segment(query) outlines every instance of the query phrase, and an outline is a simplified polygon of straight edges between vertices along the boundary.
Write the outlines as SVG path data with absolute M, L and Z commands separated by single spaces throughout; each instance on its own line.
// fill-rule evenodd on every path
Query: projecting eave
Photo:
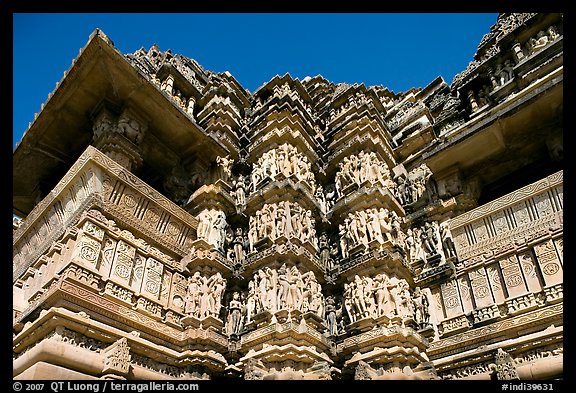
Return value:
M 548 160 L 549 151 L 547 145 L 554 136 L 562 132 L 563 104 L 563 80 L 562 67 L 560 69 L 516 95 L 513 99 L 509 99 L 464 124 L 431 144 L 420 154 L 434 174 L 438 174 L 456 167 L 472 176 L 478 176 L 483 185 L 493 183 L 502 177 L 538 160 Z
M 25 217 L 38 201 L 49 192 L 92 141 L 92 117 L 95 109 L 105 102 L 114 110 L 119 111 L 128 108 L 137 113 L 148 122 L 148 129 L 140 146 L 145 164 L 157 176 L 162 176 L 170 171 L 175 163 L 185 161 L 201 150 L 206 160 L 215 159 L 216 155 L 228 154 L 223 145 L 207 136 L 192 118 L 143 74 L 130 64 L 126 57 L 115 48 L 111 40 L 97 28 L 91 35 L 88 42 L 58 85 L 26 132 L 13 154 L 13 213 Z

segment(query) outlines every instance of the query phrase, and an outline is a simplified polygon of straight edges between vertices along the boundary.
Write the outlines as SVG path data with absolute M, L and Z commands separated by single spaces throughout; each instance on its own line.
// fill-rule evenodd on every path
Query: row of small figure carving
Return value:
M 313 272 L 309 271 L 302 274 L 295 266 L 288 267 L 284 263 L 279 269 L 273 269 L 269 267 L 258 270 L 248 284 L 248 291 L 245 297 L 238 292 L 233 293 L 233 297 L 228 306 L 228 313 L 226 323 L 226 333 L 231 334 L 238 334 L 244 327 L 252 322 L 254 315 L 267 311 L 273 314 L 282 310 L 291 311 L 296 310 L 302 312 L 313 312 L 324 320 L 325 314 L 325 301 L 321 286 L 317 281 Z
M 348 213 L 343 223 L 339 224 L 338 241 L 340 256 L 343 260 L 350 258 L 350 251 L 361 245 L 364 252 L 368 252 L 375 247 L 381 252 L 386 241 L 404 250 L 410 262 L 422 261 L 426 264 L 429 257 L 439 254 L 443 260 L 457 256 L 454 242 L 447 222 L 440 224 L 436 221 L 426 223 L 420 227 L 408 228 L 405 234 L 401 227 L 403 220 L 395 211 L 384 208 L 371 208 Z M 227 225 L 225 214 L 217 209 L 203 210 L 198 217 L 197 238 L 204 240 L 226 255 L 227 258 L 235 263 L 241 263 L 248 253 L 256 253 L 256 244 L 266 238 L 274 241 L 281 237 L 289 239 L 298 238 L 302 243 L 309 242 L 316 248 L 319 246 L 315 228 L 315 221 L 310 210 L 306 210 L 296 203 L 285 201 L 266 205 L 249 219 L 249 228 L 246 237 L 244 230 L 240 227 L 233 229 Z M 329 241 L 325 235 L 321 247 L 332 249 Z M 324 255 L 324 264 L 328 263 Z
M 402 220 L 395 211 L 391 211 L 385 208 L 376 209 L 372 208 L 349 213 L 342 224 L 339 225 L 340 247 L 342 259 L 349 258 L 349 251 L 358 245 L 361 244 L 366 252 L 370 249 L 370 243 L 376 240 L 381 251 L 384 242 L 389 241 L 393 244 L 401 243 L 402 235 L 401 224 Z
M 132 142 L 137 145 L 141 143 L 147 130 L 148 126 L 138 121 L 127 111 L 122 112 L 118 117 L 103 109 L 98 115 L 93 124 L 92 130 L 93 132 L 93 139 L 96 140 L 103 134 L 120 134 L 124 136 Z
M 376 247 L 381 251 L 385 243 L 389 242 L 393 245 L 399 247 L 405 251 L 409 260 L 413 262 L 422 260 L 426 263 L 428 258 L 438 254 L 444 259 L 457 256 L 456 248 L 447 221 L 440 224 L 436 221 L 426 223 L 420 227 L 407 228 L 406 233 L 400 228 L 404 220 L 395 213 L 385 208 L 372 208 L 348 213 L 343 223 L 339 225 L 339 247 L 341 259 L 346 259 L 350 257 L 350 251 L 354 249 L 359 245 L 363 245 L 364 253 L 374 248 L 373 242 L 376 241 Z M 327 245 L 325 240 L 322 245 Z
M 261 109 L 264 105 L 274 97 L 282 97 L 288 95 L 294 100 L 298 100 L 304 107 L 307 113 L 314 117 L 316 117 L 314 113 L 315 112 L 309 103 L 302 100 L 298 91 L 293 89 L 288 83 L 285 83 L 281 86 L 277 85 L 273 87 L 272 92 L 273 94 L 266 99 L 262 99 L 262 97 L 258 96 L 254 97 L 253 104 L 253 108 L 251 113 L 254 113 Z
M 525 57 L 525 52 L 530 55 L 540 50 L 558 38 L 559 34 L 555 26 L 551 26 L 546 30 L 539 31 L 535 37 L 531 37 L 526 43 L 526 48 L 524 51 L 518 43 L 513 48 L 514 54 L 518 61 Z M 191 115 L 193 114 L 195 101 L 194 97 L 187 98 L 183 96 L 180 90 L 174 88 L 174 78 L 170 75 L 161 82 L 158 79 L 154 73 L 151 80 L 156 84 L 160 86 L 161 90 L 165 91 L 170 94 L 179 106 Z M 493 89 L 503 85 L 509 80 L 513 78 L 513 64 L 511 60 L 506 60 L 503 66 L 500 62 L 494 72 L 490 72 L 490 77 Z M 471 103 L 473 112 L 474 111 L 490 102 L 488 95 L 491 89 L 486 85 L 478 92 L 478 103 L 476 103 L 473 90 L 469 92 L 469 99 Z M 356 94 L 357 98 L 353 96 L 350 97 L 348 102 L 336 110 L 331 110 L 330 115 L 330 120 L 332 120 L 357 101 L 361 104 L 368 101 L 366 96 L 361 92 Z M 275 86 L 274 91 L 275 95 L 289 94 L 299 98 L 298 93 L 290 88 L 287 83 L 281 87 Z M 255 111 L 263 104 L 258 97 L 255 101 Z M 307 111 L 311 113 L 311 108 L 306 104 Z M 229 97 L 216 97 L 218 99 L 223 100 Z M 234 109 L 239 113 L 238 109 Z
M 373 184 L 379 183 L 384 187 L 394 188 L 394 183 L 390 178 L 390 172 L 387 164 L 378 159 L 374 152 L 365 153 L 364 151 L 360 151 L 357 155 L 352 155 L 343 158 L 342 162 L 338 164 L 339 170 L 335 176 L 335 189 L 337 198 L 343 197 L 343 190 L 352 184 L 359 186 L 367 181 Z
M 310 241 L 317 247 L 317 243 L 315 225 L 315 221 L 310 210 L 303 209 L 299 204 L 286 201 L 281 201 L 277 203 L 264 204 L 262 209 L 257 211 L 255 216 L 251 216 L 249 220 L 248 240 L 250 253 L 255 252 L 255 244 L 266 237 L 273 241 L 280 237 L 293 238 L 297 238 L 303 243 Z
M 513 47 L 514 54 L 519 61 L 524 58 L 526 54 L 530 55 L 539 51 L 557 39 L 559 35 L 556 27 L 552 25 L 545 30 L 540 30 L 536 35 L 528 40 L 525 45 L 524 51 L 519 43 Z M 166 91 L 171 94 L 175 101 L 186 111 L 192 115 L 193 113 L 195 101 L 194 97 L 186 98 L 182 96 L 181 92 L 173 87 L 174 81 L 173 77 L 170 75 L 161 82 L 157 78 L 154 73 L 152 81 L 161 87 L 161 90 Z M 511 60 L 507 60 L 503 64 L 498 64 L 496 70 L 491 74 L 492 86 L 494 88 L 501 86 L 513 77 L 512 67 L 513 67 Z M 348 102 L 336 109 L 330 110 L 330 120 L 334 119 L 341 113 L 357 102 L 361 104 L 365 103 L 369 101 L 363 93 L 359 92 L 354 96 L 350 96 Z M 286 82 L 282 87 L 274 86 L 274 94 L 277 96 L 288 94 L 296 98 L 300 96 Z M 483 88 L 479 94 L 480 107 L 489 100 L 486 94 L 488 92 Z M 254 111 L 258 110 L 263 104 L 260 98 L 256 97 Z M 310 106 L 305 104 L 307 111 L 312 114 Z M 225 99 L 222 97 L 218 97 L 220 100 Z M 235 108 L 238 113 L 240 112 Z
M 286 178 L 295 177 L 298 182 L 306 182 L 314 194 L 316 187 L 315 181 L 309 160 L 293 146 L 285 143 L 280 146 L 264 153 L 253 166 L 251 175 L 252 191 L 256 192 L 259 184 L 264 180 L 268 178 L 273 181 L 277 180 L 278 175 Z
M 359 106 L 367 103 L 371 101 L 363 92 L 358 92 L 353 95 L 349 95 L 347 101 L 337 109 L 331 108 L 330 111 L 330 115 L 329 120 L 331 121 L 347 110 L 353 106 Z
M 514 78 L 514 61 L 511 59 L 507 59 L 502 62 L 497 63 L 495 69 L 489 68 L 487 72 L 490 83 L 486 84 L 479 88 L 477 93 L 471 89 L 468 93 L 468 99 L 473 113 L 484 106 L 492 104 L 489 94 L 493 91 L 504 85 Z M 556 40 L 559 36 L 558 32 L 555 26 L 551 26 L 546 30 L 540 30 L 535 37 L 532 37 L 526 42 L 524 50 L 519 42 L 512 47 L 514 57 L 517 63 L 521 62 L 525 58 L 541 50 Z
M 389 319 L 399 317 L 397 323 L 403 323 L 407 320 L 411 320 L 419 327 L 427 327 L 430 322 L 429 301 L 427 296 L 418 286 L 412 293 L 405 279 L 389 278 L 384 274 L 378 274 L 374 278 L 355 276 L 353 281 L 344 285 L 343 304 L 347 316 L 342 313 L 342 304 L 337 308 L 335 297 L 331 295 L 325 298 L 320 285 L 312 272 L 301 273 L 295 266 L 288 267 L 284 264 L 278 269 L 265 268 L 257 271 L 248 285 L 248 291 L 245 295 L 237 291 L 233 293 L 232 298 L 227 307 L 225 330 L 227 334 L 240 334 L 245 326 L 251 323 L 256 315 L 264 311 L 274 314 L 280 310 L 307 312 L 312 312 L 324 321 L 328 335 L 339 335 L 345 328 L 345 320 L 351 323 L 367 318 L 379 318 L 385 316 Z
M 248 185 L 244 176 L 240 174 L 236 179 L 232 179 L 232 167 L 234 160 L 228 156 L 224 157 L 218 156 L 216 160 L 219 167 L 219 177 L 226 181 L 232 181 L 234 188 L 231 193 L 238 207 L 243 207 L 246 202 L 247 189 L 252 188 L 252 192 L 256 192 L 263 180 L 269 178 L 273 181 L 278 180 L 279 176 L 287 178 L 294 177 L 299 181 L 307 184 L 316 198 L 322 213 L 326 214 L 336 201 L 344 196 L 344 190 L 351 185 L 360 186 L 366 182 L 377 184 L 389 189 L 399 202 L 403 205 L 415 202 L 425 193 L 428 180 L 432 175 L 432 171 L 424 163 L 407 174 L 399 176 L 394 181 L 390 176 L 390 171 L 386 163 L 378 159 L 374 152 L 366 153 L 362 151 L 357 155 L 346 156 L 339 165 L 340 170 L 336 173 L 334 185 L 325 191 L 316 184 L 310 164 L 305 156 L 300 153 L 291 145 L 285 143 L 279 147 L 266 152 L 254 165 Z
M 411 293 L 406 279 L 389 278 L 386 274 L 379 274 L 372 278 L 365 276 L 355 276 L 353 281 L 344 284 L 344 306 L 351 324 L 365 318 L 378 318 L 384 316 L 391 318 L 397 316 L 403 319 L 412 319 L 419 325 L 425 325 L 429 323 L 430 316 L 428 307 L 429 303 L 428 299 L 422 290 L 418 287 Z

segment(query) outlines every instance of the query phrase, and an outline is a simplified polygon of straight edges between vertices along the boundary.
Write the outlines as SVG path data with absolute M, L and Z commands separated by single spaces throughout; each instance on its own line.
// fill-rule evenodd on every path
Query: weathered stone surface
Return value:
M 192 59 L 154 47 L 122 55 L 103 32 L 97 29 L 14 152 L 13 225 L 13 375 L 15 379 L 224 379 L 269 380 L 392 379 L 547 379 L 563 377 L 563 67 L 563 14 L 502 14 L 479 44 L 474 60 L 449 86 L 440 76 L 425 87 L 395 94 L 384 87 L 329 82 L 320 75 L 300 81 L 288 75 L 274 77 L 253 93 L 243 89 L 231 74 L 207 71 Z

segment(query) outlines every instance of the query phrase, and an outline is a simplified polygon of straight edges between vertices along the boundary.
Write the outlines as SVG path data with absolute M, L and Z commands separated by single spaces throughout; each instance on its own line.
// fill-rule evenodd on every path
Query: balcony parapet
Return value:
M 15 281 L 64 234 L 65 230 L 79 220 L 83 213 L 93 208 L 98 208 L 106 215 L 115 218 L 129 229 L 141 234 L 147 241 L 161 245 L 176 258 L 185 256 L 196 235 L 197 220 L 191 215 L 133 174 L 92 146 L 88 147 L 50 193 L 33 209 L 13 235 L 13 281 Z
M 480 262 L 505 253 L 512 252 L 517 248 L 561 231 L 563 227 L 563 170 L 547 177 L 461 215 L 451 220 L 450 227 L 458 253 L 460 263 L 456 264 L 457 271 L 464 270 Z

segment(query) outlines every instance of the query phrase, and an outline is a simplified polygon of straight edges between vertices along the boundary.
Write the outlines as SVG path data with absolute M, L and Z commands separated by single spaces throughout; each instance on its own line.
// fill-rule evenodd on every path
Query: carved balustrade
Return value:
M 563 170 L 452 219 L 450 225 L 459 258 L 456 268 L 456 277 L 433 289 L 438 315 L 442 315 L 439 329 L 441 335 L 450 335 L 484 323 L 528 312 L 561 301 L 563 290 Z

